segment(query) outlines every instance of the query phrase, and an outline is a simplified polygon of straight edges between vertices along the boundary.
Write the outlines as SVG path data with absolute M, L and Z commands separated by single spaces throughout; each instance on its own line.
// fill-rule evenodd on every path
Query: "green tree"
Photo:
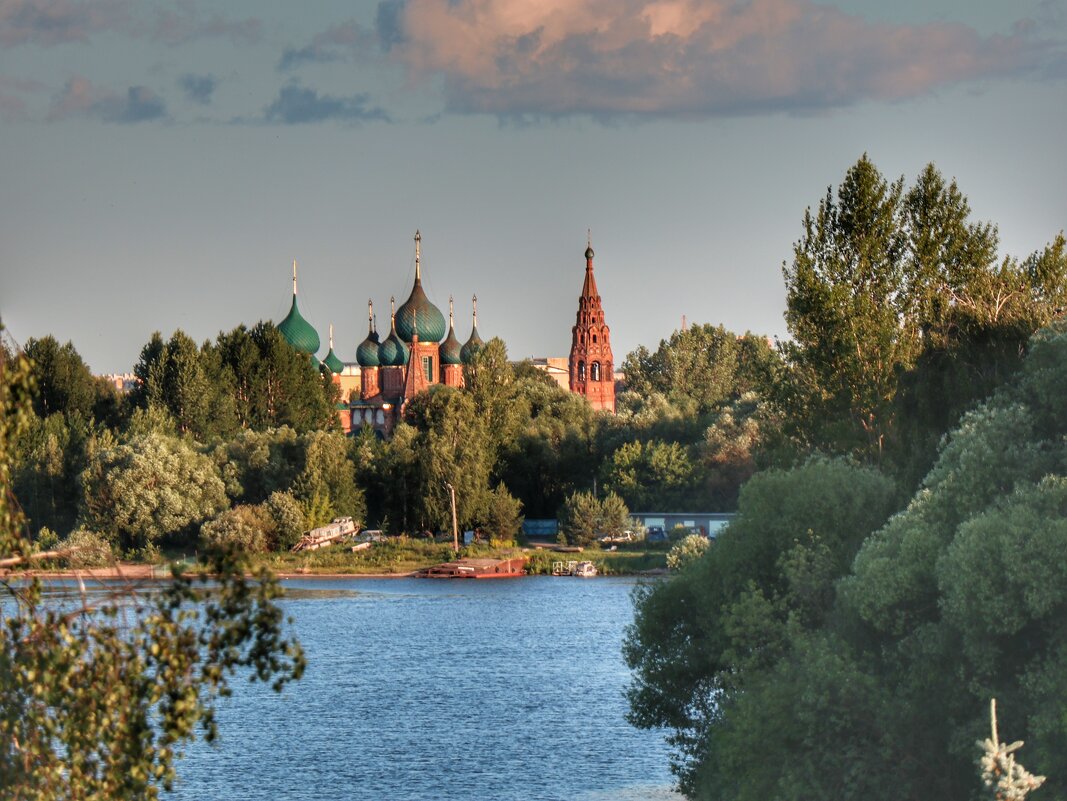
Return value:
M 292 490 L 295 497 L 304 502 L 306 514 L 310 525 L 320 525 L 337 516 L 350 516 L 359 521 L 366 518 L 366 505 L 364 495 L 355 483 L 355 466 L 350 457 L 350 443 L 341 432 L 318 432 L 306 433 L 300 438 L 304 453 L 303 468 L 292 484 Z M 309 512 L 317 502 L 322 505 L 322 513 L 316 520 Z
M 236 429 L 237 421 L 227 375 L 223 372 L 217 355 L 205 346 L 204 353 L 182 330 L 177 330 L 166 343 L 157 331 L 144 347 L 134 371 L 141 383 L 130 397 L 132 405 L 145 409 L 155 407 L 166 409 L 172 416 L 179 433 L 192 435 L 201 440 L 232 434 Z
M 250 553 L 267 551 L 276 539 L 277 533 L 274 519 L 267 504 L 253 506 L 249 505 L 239 505 L 224 511 L 214 518 L 204 523 L 200 529 L 200 540 L 202 545 L 207 548 L 229 547 Z
M 779 369 L 777 356 L 765 338 L 749 333 L 739 337 L 722 326 L 692 325 L 683 331 L 675 331 L 668 340 L 663 340 L 653 354 L 642 345 L 627 357 L 623 365 L 627 389 L 640 397 L 659 392 L 687 414 L 704 414 L 747 392 L 766 390 Z
M 521 502 L 509 493 L 506 486 L 502 484 L 490 491 L 482 527 L 483 531 L 487 534 L 491 541 L 502 542 L 512 542 L 517 538 L 521 530 L 524 518 L 521 512 L 522 506 Z
M 677 443 L 671 443 L 652 440 L 647 442 L 636 441 L 625 444 L 618 448 L 604 464 L 604 481 L 606 486 L 623 497 L 629 506 L 641 509 L 674 509 L 690 504 L 697 477 L 693 464 L 686 449 Z
M 448 387 L 436 386 L 412 399 L 406 411 L 406 418 L 416 432 L 411 445 L 414 455 L 414 522 L 421 527 L 433 529 L 448 529 L 451 525 L 451 508 L 448 484 L 454 487 L 458 522 L 465 528 L 473 525 L 484 517 L 489 494 L 489 480 L 492 461 L 491 440 L 484 421 L 478 413 L 471 392 Z
M 44 418 L 56 413 L 77 416 L 85 420 L 93 420 L 99 404 L 106 403 L 109 396 L 99 380 L 94 377 L 71 342 L 61 346 L 53 336 L 47 336 L 41 339 L 30 339 L 26 342 L 24 351 L 32 366 L 35 387 L 34 410 L 38 416 Z
M 238 421 L 242 427 L 257 430 L 289 426 L 301 433 L 311 430 L 336 428 L 337 424 L 335 407 L 338 397 L 336 385 L 322 376 L 313 360 L 292 348 L 276 328 L 270 322 L 260 322 L 250 330 L 242 325 L 227 333 L 220 333 L 215 343 L 206 349 L 214 352 L 230 387 Z
M 623 499 L 615 493 L 608 493 L 603 500 L 597 499 L 592 493 L 577 491 L 568 496 L 558 514 L 559 526 L 562 538 L 569 544 L 584 546 L 594 543 L 598 536 L 607 535 L 616 536 L 632 526 L 629 511 Z
M 104 534 L 123 548 L 139 548 L 156 543 L 165 537 L 173 538 L 186 534 L 228 506 L 224 485 L 214 465 L 208 457 L 195 451 L 184 441 L 156 434 L 135 437 L 128 442 L 98 451 L 90 459 L 81 479 L 83 494 L 82 522 L 85 527 Z
M 0 788 L 26 799 L 103 798 L 115 800 L 157 798 L 160 789 L 170 789 L 175 777 L 174 755 L 202 726 L 209 741 L 215 737 L 214 699 L 228 692 L 228 678 L 236 669 L 247 668 L 255 679 L 274 682 L 275 690 L 301 674 L 304 662 L 298 644 L 283 634 L 281 612 L 273 602 L 281 590 L 268 576 L 246 581 L 244 564 L 220 553 L 207 567 L 215 576 L 209 589 L 176 571 L 171 582 L 148 594 L 118 587 L 83 600 L 76 614 L 43 598 L 41 584 L 35 579 L 4 584 L 3 622 L 0 626 L 0 770 Z M 16 568 L 35 562 L 33 545 L 25 531 L 18 504 L 10 493 L 13 446 L 29 424 L 32 382 L 28 360 L 0 352 L 0 556 Z
M 832 610 L 834 579 L 846 572 L 865 535 L 879 527 L 892 511 L 895 492 L 892 482 L 874 471 L 835 460 L 815 459 L 793 470 L 774 470 L 757 473 L 742 489 L 737 516 L 706 555 L 668 581 L 647 586 L 636 593 L 636 615 L 623 648 L 628 663 L 635 672 L 630 692 L 631 719 L 637 726 L 671 728 L 670 742 L 676 747 L 675 769 L 685 794 L 706 798 L 712 787 L 733 787 L 742 779 L 717 772 L 723 752 L 713 739 L 735 705 L 743 702 L 752 685 L 793 650 L 794 633 L 815 630 Z

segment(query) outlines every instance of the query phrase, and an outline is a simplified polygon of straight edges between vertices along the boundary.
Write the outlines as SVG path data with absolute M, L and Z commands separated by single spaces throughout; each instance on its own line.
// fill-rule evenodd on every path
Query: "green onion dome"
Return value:
M 361 367 L 376 367 L 380 366 L 379 352 L 379 338 L 374 326 L 373 309 L 371 302 L 368 300 L 368 333 L 367 337 L 357 348 L 357 352 L 356 356 L 357 362 Z
M 473 322 L 471 335 L 468 340 L 463 346 L 460 353 L 461 359 L 464 364 L 468 364 L 474 355 L 480 350 L 484 343 L 480 337 L 477 326 L 477 297 L 475 294 L 472 299 L 473 309 Z
M 396 312 L 396 329 L 403 342 L 411 343 L 416 331 L 421 342 L 439 342 L 445 335 L 445 322 L 441 311 L 430 302 L 423 289 L 420 278 L 416 277 L 415 283 L 408 299 Z
M 398 335 L 394 321 L 390 334 L 386 340 L 380 344 L 378 355 L 380 366 L 403 366 L 407 364 L 409 355 L 408 348 Z
M 320 346 L 319 336 L 313 327 L 303 318 L 298 309 L 297 298 L 294 292 L 291 308 L 288 314 L 278 326 L 278 330 L 290 345 L 295 349 L 303 353 L 312 354 L 316 353 Z
M 415 237 L 415 282 L 408 300 L 396 311 L 396 329 L 403 342 L 410 343 L 416 333 L 421 342 L 440 342 L 445 335 L 445 325 L 442 313 L 435 305 L 430 302 L 422 287 L 421 278 L 421 257 L 420 253 L 421 235 L 417 230 Z
M 475 354 L 481 349 L 484 344 L 478 333 L 477 325 L 475 323 L 470 337 L 467 342 L 463 345 L 460 352 L 460 356 L 462 363 L 469 364 Z
M 345 365 L 335 354 L 332 346 L 322 363 L 332 374 L 340 374 L 343 370 Z
M 443 343 L 441 343 L 439 350 L 440 362 L 443 364 L 458 365 L 462 363 L 461 348 L 461 344 L 458 340 L 454 331 L 454 327 L 450 324 L 447 337 Z
M 358 346 L 356 355 L 357 363 L 362 367 L 380 367 L 379 345 L 376 334 L 372 332 L 368 334 L 367 338 Z

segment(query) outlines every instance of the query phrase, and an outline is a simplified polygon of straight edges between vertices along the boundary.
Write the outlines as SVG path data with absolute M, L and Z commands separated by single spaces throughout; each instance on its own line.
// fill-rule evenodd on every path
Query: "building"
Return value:
M 463 385 L 463 368 L 483 345 L 477 326 L 477 296 L 473 298 L 473 321 L 471 334 L 462 346 L 455 333 L 453 304 L 451 299 L 447 334 L 443 314 L 428 298 L 422 286 L 421 269 L 421 233 L 415 233 L 415 280 L 408 299 L 396 309 L 395 298 L 390 298 L 390 332 L 384 340 L 379 337 L 372 302 L 368 300 L 368 334 L 356 351 L 359 381 L 357 394 L 351 378 L 355 371 L 334 355 L 331 329 L 330 350 L 322 364 L 342 389 L 343 403 L 338 407 L 345 432 L 367 425 L 383 436 L 388 436 L 399 421 L 406 405 L 414 396 L 436 384 L 458 387 Z M 289 314 L 278 327 L 285 338 L 295 349 L 313 355 L 319 348 L 318 334 L 300 314 L 297 304 L 296 268 L 294 263 L 293 302 Z M 349 387 L 348 398 L 343 391 Z
M 576 323 L 572 329 L 572 343 L 568 362 L 570 390 L 586 398 L 594 409 L 615 412 L 615 386 L 614 363 L 610 343 L 610 330 L 605 320 L 601 299 L 597 289 L 593 266 L 594 254 L 591 243 L 587 243 L 585 277 L 576 317 Z

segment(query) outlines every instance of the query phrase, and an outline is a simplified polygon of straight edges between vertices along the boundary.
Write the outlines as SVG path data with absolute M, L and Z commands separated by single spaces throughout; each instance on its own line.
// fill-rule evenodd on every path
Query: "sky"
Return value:
M 886 177 L 913 180 L 929 161 L 957 180 L 977 219 L 998 225 L 1003 255 L 1024 258 L 1067 226 L 1067 0 L 401 0 L 299 3 L 115 0 L 0 0 L 0 318 L 15 343 L 50 334 L 71 341 L 96 373 L 128 372 L 153 331 L 183 330 L 201 342 L 240 324 L 283 319 L 291 302 L 291 263 L 298 260 L 300 308 L 326 346 L 331 323 L 338 357 L 350 362 L 367 330 L 367 300 L 373 299 L 380 328 L 388 328 L 389 298 L 406 299 L 414 277 L 414 232 L 421 229 L 424 287 L 444 314 L 454 294 L 459 338 L 470 332 L 471 296 L 477 293 L 479 332 L 504 338 L 512 358 L 567 355 L 589 234 L 617 366 L 638 344 L 653 348 L 686 320 L 786 338 L 782 268 L 801 233 L 801 219 L 865 152 Z

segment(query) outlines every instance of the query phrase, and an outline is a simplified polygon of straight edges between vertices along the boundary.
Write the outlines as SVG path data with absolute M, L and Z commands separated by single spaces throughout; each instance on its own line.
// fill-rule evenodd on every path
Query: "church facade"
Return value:
M 348 432 L 368 426 L 383 436 L 389 436 L 402 417 L 405 406 L 414 396 L 436 384 L 461 388 L 464 383 L 464 367 L 484 344 L 479 334 L 477 322 L 477 296 L 473 297 L 472 333 L 462 345 L 455 333 L 454 308 L 450 297 L 447 330 L 442 312 L 429 300 L 421 283 L 421 233 L 415 232 L 415 280 L 408 298 L 397 309 L 394 298 L 390 298 L 389 332 L 384 339 L 379 334 L 372 300 L 367 303 L 368 336 L 356 348 L 358 384 L 337 408 L 343 429 Z M 610 335 L 593 271 L 594 250 L 589 245 L 585 251 L 586 270 L 566 366 L 568 389 L 584 397 L 595 409 L 615 412 L 615 380 Z M 278 328 L 290 345 L 313 358 L 321 345 L 318 334 L 300 313 L 297 301 L 296 265 L 294 261 L 292 306 Z M 329 351 L 320 366 L 342 387 L 355 380 L 347 364 L 335 355 L 331 325 Z M 546 362 L 559 362 L 558 369 L 562 374 L 564 359 L 553 359 Z

